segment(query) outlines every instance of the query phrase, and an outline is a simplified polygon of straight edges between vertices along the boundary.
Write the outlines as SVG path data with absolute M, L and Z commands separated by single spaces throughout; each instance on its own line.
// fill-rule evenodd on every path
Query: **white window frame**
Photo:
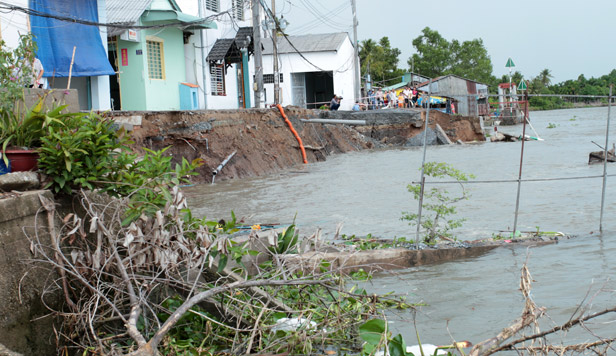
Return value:
M 210 74 L 211 96 L 226 96 L 225 73 L 225 63 L 220 64 L 210 63 Z

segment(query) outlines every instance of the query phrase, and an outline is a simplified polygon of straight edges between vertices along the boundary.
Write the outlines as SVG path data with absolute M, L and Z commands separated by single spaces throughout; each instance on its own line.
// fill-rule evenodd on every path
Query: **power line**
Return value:
M 15 11 L 22 12 L 28 15 L 46 18 L 51 18 L 56 20 L 79 24 L 90 26 L 103 27 L 121 29 L 146 29 L 167 28 L 171 27 L 178 28 L 185 28 L 194 25 L 206 23 L 227 14 L 231 15 L 229 10 L 212 15 L 198 20 L 185 22 L 174 22 L 165 24 L 153 25 L 139 25 L 123 23 L 104 23 L 86 20 L 68 16 L 62 16 L 44 12 L 11 4 L 1 1 L 0 2 L 0 9 L 4 9 L 11 12 Z

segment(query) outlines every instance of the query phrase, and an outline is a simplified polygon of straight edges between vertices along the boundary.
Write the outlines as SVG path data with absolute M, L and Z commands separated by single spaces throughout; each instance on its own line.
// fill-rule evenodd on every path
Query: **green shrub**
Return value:
M 72 189 L 79 188 L 93 189 L 106 180 L 109 175 L 129 163 L 129 157 L 122 155 L 129 141 L 123 134 L 123 131 L 115 131 L 112 119 L 104 119 L 93 113 L 87 115 L 76 113 L 66 117 L 62 125 L 53 125 L 48 127 L 47 134 L 41 138 L 42 145 L 40 149 L 39 167 L 50 179 L 46 187 L 57 193 L 71 193 Z
M 457 214 L 455 204 L 460 201 L 468 199 L 470 195 L 464 188 L 463 183 L 474 177 L 474 175 L 468 175 L 460 171 L 448 164 L 440 162 L 427 162 L 424 166 L 424 174 L 429 177 L 438 178 L 451 178 L 458 182 L 461 188 L 461 192 L 459 196 L 451 196 L 447 190 L 443 188 L 433 187 L 429 189 L 424 188 L 424 193 L 422 205 L 425 212 L 422 218 L 421 225 L 426 231 L 424 238 L 424 243 L 435 243 L 438 237 L 452 237 L 451 231 L 455 228 L 460 227 L 465 219 L 450 219 L 449 216 Z M 420 200 L 421 194 L 421 184 L 411 184 L 406 187 L 413 195 L 415 200 Z M 410 225 L 416 225 L 419 214 L 403 212 L 402 220 L 408 220 Z

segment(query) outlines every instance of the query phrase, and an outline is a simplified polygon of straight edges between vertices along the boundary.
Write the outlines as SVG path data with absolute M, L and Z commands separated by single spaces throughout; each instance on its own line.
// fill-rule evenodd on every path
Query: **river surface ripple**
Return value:
M 523 300 L 518 290 L 520 269 L 527 258 L 534 283 L 532 297 L 539 306 L 546 306 L 551 319 L 545 323 L 544 328 L 567 321 L 584 300 L 592 312 L 616 305 L 614 277 L 616 273 L 616 220 L 615 177 L 608 177 L 602 235 L 599 231 L 602 178 L 522 183 L 518 231 L 561 231 L 577 237 L 552 245 L 529 249 L 522 247 L 500 248 L 480 257 L 380 274 L 366 286 L 371 292 L 393 292 L 409 296 L 409 301 L 428 303 L 417 312 L 417 327 L 423 342 L 446 343 L 452 338 L 477 342 L 493 336 L 519 316 L 523 306 Z M 290 223 L 295 219 L 303 234 L 310 234 L 319 226 L 326 237 L 334 231 L 338 223 L 344 223 L 343 233 L 387 237 L 414 237 L 414 229 L 399 219 L 402 211 L 416 211 L 417 203 L 406 189 L 408 183 L 419 180 L 422 150 L 418 148 L 398 148 L 358 152 L 328 157 L 328 161 L 310 164 L 271 176 L 190 187 L 187 192 L 194 215 L 216 219 L 228 217 L 231 210 L 251 223 Z M 536 112 L 531 113 L 532 124 L 544 141 L 529 141 L 525 143 L 523 178 L 538 178 L 597 176 L 603 173 L 603 165 L 587 165 L 588 153 L 599 149 L 590 141 L 605 145 L 607 107 Z M 487 237 L 513 227 L 517 183 L 491 183 L 487 184 L 468 184 L 472 197 L 458 205 L 458 216 L 467 220 L 455 233 L 462 241 Z M 428 146 L 427 161 L 447 162 L 465 172 L 475 174 L 477 180 L 510 180 L 519 177 L 520 143 L 486 143 L 461 146 Z M 411 344 L 415 341 L 412 317 L 405 312 L 389 314 L 391 326 Z M 613 314 L 587 325 L 601 336 L 616 337 L 616 318 Z M 589 330 L 579 329 L 568 334 L 567 342 L 597 340 Z M 501 126 L 498 130 L 520 135 L 522 125 L 512 127 Z M 608 169 L 608 174 L 616 173 L 613 163 Z M 611 141 L 616 138 L 611 122 Z M 535 136 L 531 128 L 527 126 L 527 134 Z

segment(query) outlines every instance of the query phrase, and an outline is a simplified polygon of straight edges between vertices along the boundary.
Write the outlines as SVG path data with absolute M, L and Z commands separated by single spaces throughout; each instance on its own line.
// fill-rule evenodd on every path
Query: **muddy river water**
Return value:
M 599 234 L 599 224 L 602 178 L 558 180 L 522 183 L 518 231 L 561 231 L 576 237 L 556 244 L 529 249 L 520 246 L 497 249 L 480 257 L 378 274 L 367 287 L 370 291 L 406 294 L 411 302 L 425 302 L 416 315 L 417 328 L 423 342 L 448 343 L 452 338 L 477 342 L 493 336 L 519 316 L 524 302 L 518 290 L 520 270 L 526 258 L 534 280 L 533 297 L 538 306 L 546 306 L 551 319 L 546 321 L 544 327 L 567 322 L 582 301 L 591 312 L 616 306 L 616 240 L 616 177 L 608 177 L 603 227 L 603 234 Z M 415 237 L 414 228 L 399 219 L 402 211 L 416 211 L 417 203 L 406 189 L 408 183 L 419 180 L 422 151 L 416 147 L 367 151 L 332 156 L 325 162 L 310 164 L 271 176 L 196 186 L 188 189 L 189 201 L 195 215 L 218 219 L 228 217 L 231 210 L 250 223 L 291 223 L 294 218 L 304 235 L 319 227 L 330 237 L 338 223 L 344 223 L 342 233 L 386 237 Z M 588 165 L 588 152 L 599 150 L 591 141 L 604 145 L 608 108 L 593 108 L 535 112 L 531 113 L 532 124 L 543 141 L 530 141 L 525 144 L 523 178 L 552 178 L 597 176 L 603 173 L 603 165 Z M 461 241 L 487 237 L 513 227 L 517 183 L 468 184 L 472 197 L 458 205 L 459 215 L 467 221 L 455 233 Z M 462 171 L 474 174 L 479 181 L 516 179 L 519 171 L 520 143 L 485 143 L 461 146 L 428 146 L 427 160 L 450 163 Z M 567 342 L 596 340 L 593 332 L 601 336 L 616 337 L 616 317 L 613 313 L 567 335 Z M 390 325 L 411 344 L 416 342 L 411 314 L 389 314 Z M 522 125 L 498 128 L 503 132 L 521 134 Z M 611 140 L 616 139 L 616 123 L 612 122 Z M 616 165 L 608 167 L 608 174 L 616 174 Z M 536 136 L 528 126 L 527 134 Z

